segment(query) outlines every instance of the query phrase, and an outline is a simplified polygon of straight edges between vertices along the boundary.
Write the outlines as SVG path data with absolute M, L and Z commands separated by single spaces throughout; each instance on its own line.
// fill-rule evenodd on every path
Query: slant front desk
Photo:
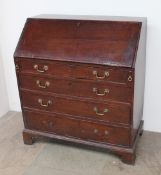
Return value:
M 123 161 L 130 164 L 134 163 L 136 146 L 139 137 L 142 133 L 143 120 L 142 120 L 144 85 L 146 33 L 146 19 L 142 18 L 110 17 L 89 17 L 85 18 L 77 16 L 63 18 L 60 16 L 49 16 L 45 15 L 32 18 L 28 18 L 22 33 L 15 52 L 14 57 L 19 91 L 25 128 L 23 132 L 24 144 L 32 144 L 38 137 L 45 137 L 57 139 L 66 142 L 75 143 L 109 150 L 120 156 Z

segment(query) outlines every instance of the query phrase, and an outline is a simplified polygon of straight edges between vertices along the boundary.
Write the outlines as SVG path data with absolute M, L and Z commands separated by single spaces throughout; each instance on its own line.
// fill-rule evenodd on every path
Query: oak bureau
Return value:
M 136 156 L 136 147 L 137 141 L 143 130 L 143 123 L 142 119 L 143 107 L 145 67 L 146 35 L 146 18 L 111 17 L 71 16 L 42 15 L 31 18 L 28 18 L 25 25 L 14 54 L 14 58 L 22 110 L 24 123 L 23 139 L 25 144 L 32 144 L 37 138 L 44 137 L 51 138 L 77 144 L 86 145 L 111 151 L 121 157 L 122 161 L 126 163 L 133 164 Z

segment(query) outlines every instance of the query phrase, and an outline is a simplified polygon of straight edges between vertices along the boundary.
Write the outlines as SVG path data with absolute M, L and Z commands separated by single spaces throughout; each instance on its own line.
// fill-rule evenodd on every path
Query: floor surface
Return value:
M 69 146 L 52 142 L 39 141 L 32 145 L 24 145 L 23 142 L 21 133 L 23 128 L 23 124 L 22 120 L 21 113 L 13 112 L 8 112 L 5 116 L 0 119 L 0 175 L 161 175 L 161 134 L 157 133 L 149 132 L 144 132 L 138 144 L 137 153 L 137 157 L 136 162 L 134 166 L 123 164 L 118 157 L 108 153 L 105 153 L 83 148 Z

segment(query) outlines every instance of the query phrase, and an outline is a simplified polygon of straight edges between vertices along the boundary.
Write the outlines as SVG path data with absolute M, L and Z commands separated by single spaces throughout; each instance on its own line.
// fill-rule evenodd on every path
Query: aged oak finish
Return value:
M 95 17 L 88 16 L 84 17 L 74 16 L 68 16 L 64 17 L 60 16 L 41 15 L 33 18 L 28 18 L 22 33 L 14 55 L 15 66 L 25 128 L 23 132 L 24 144 L 31 144 L 38 138 L 43 137 L 52 138 L 73 143 L 81 144 L 109 150 L 120 156 L 124 163 L 133 164 L 136 156 L 135 153 L 137 141 L 143 130 L 142 128 L 143 124 L 142 118 L 144 85 L 145 63 L 146 31 L 146 19 L 142 18 L 112 17 Z

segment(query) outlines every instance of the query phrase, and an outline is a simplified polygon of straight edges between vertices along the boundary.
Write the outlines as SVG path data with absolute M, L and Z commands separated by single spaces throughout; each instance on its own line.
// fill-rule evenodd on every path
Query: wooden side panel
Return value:
M 137 130 L 138 132 L 139 125 L 143 116 L 143 109 L 144 97 L 144 93 L 145 75 L 145 68 L 146 64 L 145 60 L 146 54 L 146 34 L 147 26 L 146 21 L 142 23 L 142 28 L 140 36 L 139 45 L 137 54 L 136 61 L 134 65 L 135 69 L 135 77 L 134 94 L 134 99 L 133 116 L 133 141 L 135 138 Z

